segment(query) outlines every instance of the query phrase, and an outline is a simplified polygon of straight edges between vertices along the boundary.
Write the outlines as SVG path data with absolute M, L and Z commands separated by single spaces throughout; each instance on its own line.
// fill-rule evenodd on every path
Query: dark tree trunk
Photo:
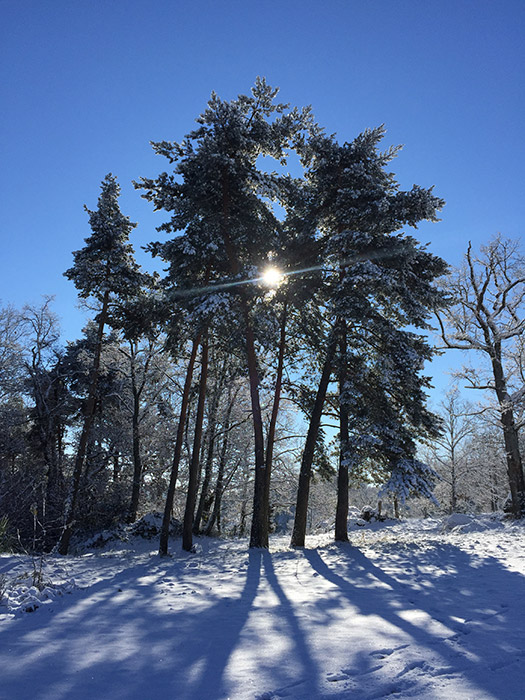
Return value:
M 267 515 L 268 509 L 264 502 L 265 494 L 266 468 L 264 456 L 264 440 L 262 416 L 259 393 L 259 379 L 257 369 L 255 346 L 255 340 L 246 297 L 241 287 L 239 294 L 242 315 L 244 320 L 246 349 L 254 433 L 255 471 L 253 509 L 250 543 L 250 548 L 259 547 L 268 548 L 268 530 Z M 229 189 L 228 170 L 224 169 L 222 179 L 223 189 L 222 236 L 231 271 L 234 276 L 239 273 L 240 267 L 237 251 L 230 237 L 229 231 L 231 198 Z
M 512 507 L 512 513 L 515 518 L 521 518 L 525 510 L 525 482 L 521 457 L 518 432 L 515 423 L 512 406 L 508 392 L 501 359 L 501 346 L 496 342 L 492 359 L 493 374 L 495 381 L 495 388 L 500 407 L 500 419 L 504 436 L 508 478 L 511 493 Z
M 139 503 L 143 469 L 141 457 L 140 432 L 139 422 L 140 416 L 140 397 L 141 391 L 137 384 L 134 363 L 133 351 L 131 351 L 131 373 L 133 402 L 132 425 L 132 435 L 133 463 L 134 467 L 131 499 L 129 511 L 129 522 L 134 523 L 137 517 Z
M 503 428 L 507 466 L 507 470 L 512 502 L 512 510 L 514 518 L 522 518 L 525 508 L 525 487 L 523 471 L 519 446 L 518 432 L 516 427 L 512 408 L 504 408 L 501 413 L 501 421 Z
M 495 513 L 498 509 L 498 487 L 496 471 L 496 467 L 494 464 L 491 470 L 491 496 L 490 500 L 491 504 L 491 512 Z
M 265 459 L 266 465 L 266 473 L 264 501 L 268 531 L 270 530 L 270 515 L 269 511 L 270 493 L 271 474 L 273 458 L 276 428 L 279 410 L 282 387 L 282 381 L 284 366 L 284 360 L 286 341 L 287 305 L 285 300 L 282 312 L 280 326 L 280 335 L 278 355 L 278 359 L 274 397 L 267 438 L 267 442 Z
M 119 460 L 120 455 L 118 451 L 117 451 L 112 455 L 113 467 L 113 482 L 116 483 L 119 481 L 120 473 L 120 458 Z
M 134 523 L 137 517 L 142 479 L 142 473 L 143 469 L 142 464 L 140 444 L 139 412 L 140 408 L 140 403 L 138 395 L 134 393 L 133 400 L 132 433 L 133 463 L 134 467 L 131 500 L 129 512 L 129 522 Z
M 233 409 L 234 403 L 237 393 L 230 397 L 224 423 L 224 435 L 220 452 L 218 470 L 214 496 L 213 509 L 206 526 L 205 534 L 210 535 L 216 522 L 219 523 L 220 509 L 225 486 L 224 479 L 228 446 L 229 442 L 230 424 L 230 420 Z
M 201 371 L 199 387 L 199 394 L 192 455 L 189 472 L 189 480 L 183 526 L 183 541 L 182 546 L 185 551 L 191 551 L 193 544 L 192 538 L 193 522 L 198 489 L 199 467 L 205 404 L 208 366 L 208 334 L 205 332 L 202 344 L 201 365 Z
M 247 357 L 249 376 L 251 404 L 253 420 L 255 455 L 255 472 L 253 506 L 252 521 L 250 537 L 250 548 L 268 548 L 268 505 L 265 501 L 266 467 L 264 455 L 264 441 L 262 415 L 259 394 L 259 380 L 257 368 L 254 336 L 246 300 L 242 298 L 243 313 L 245 321 Z
M 197 535 L 200 531 L 203 518 L 207 509 L 211 508 L 210 493 L 210 486 L 212 477 L 214 449 L 214 442 L 213 433 L 211 433 L 209 437 L 206 456 L 206 460 L 204 472 L 204 477 L 202 482 L 200 495 L 193 523 L 193 533 Z M 211 430 L 215 431 L 215 425 Z
M 204 514 L 209 512 L 212 502 L 209 493 L 213 470 L 213 460 L 215 453 L 215 444 L 217 429 L 217 414 L 222 391 L 224 384 L 224 373 L 226 369 L 226 358 L 222 364 L 222 370 L 216 382 L 211 403 L 207 428 L 207 450 L 204 476 L 201 488 L 201 492 L 194 520 L 193 530 L 194 534 L 198 534 L 201 528 L 201 524 Z
M 313 462 L 318 434 L 321 421 L 324 403 L 331 375 L 333 362 L 338 339 L 334 328 L 331 335 L 320 381 L 310 421 L 303 453 L 299 479 L 295 516 L 291 542 L 292 547 L 304 547 L 306 532 L 310 482 Z
M 179 420 L 169 485 L 167 493 L 159 544 L 159 552 L 160 556 L 166 556 L 168 552 L 169 529 L 179 468 L 180 460 L 184 438 L 186 420 L 194 367 L 197 353 L 200 342 L 200 335 L 198 335 L 193 342 L 187 369 L 181 404 Z
M 339 384 L 340 437 L 340 446 L 339 463 L 337 485 L 337 500 L 335 524 L 335 541 L 348 542 L 348 512 L 349 498 L 348 494 L 349 482 L 348 460 L 349 438 L 349 419 L 344 396 L 346 377 L 346 353 L 347 349 L 346 334 L 346 324 L 343 323 L 341 330 L 340 353 Z
M 35 385 L 35 406 L 40 426 L 40 440 L 41 450 L 45 465 L 45 479 L 42 489 L 42 514 L 40 522 L 42 528 L 43 546 L 46 551 L 50 549 L 57 543 L 57 535 L 61 530 L 63 522 L 63 509 L 64 505 L 63 490 L 63 476 L 61 463 L 62 457 L 62 427 L 60 417 L 60 389 L 61 379 L 57 376 L 52 378 L 43 396 Z M 59 372 L 60 361 L 57 366 Z
M 97 390 L 99 374 L 103 334 L 106 321 L 109 302 L 109 290 L 104 293 L 101 311 L 99 317 L 95 353 L 85 413 L 84 422 L 77 450 L 73 472 L 73 483 L 65 519 L 65 525 L 58 546 L 58 552 L 64 556 L 68 553 L 71 536 L 76 513 L 81 480 L 89 437 L 95 411 Z

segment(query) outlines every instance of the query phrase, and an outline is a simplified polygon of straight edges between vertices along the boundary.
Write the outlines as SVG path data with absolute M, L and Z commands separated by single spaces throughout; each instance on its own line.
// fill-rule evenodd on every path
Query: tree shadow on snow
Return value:
M 262 555 L 265 577 L 279 601 L 279 611 L 288 629 L 287 639 L 294 643 L 295 648 L 288 653 L 288 657 L 294 657 L 295 667 L 295 680 L 283 679 L 282 686 L 279 690 L 284 696 L 288 688 L 297 687 L 302 697 L 313 699 L 319 697 L 319 671 L 315 661 L 310 651 L 306 636 L 301 627 L 293 607 L 279 582 L 275 571 L 271 553 L 263 550 Z
M 301 681 L 308 690 L 308 697 L 316 697 L 316 678 L 313 661 L 291 605 L 277 579 L 270 554 L 261 550 L 250 550 L 246 570 L 236 575 L 239 595 L 232 594 L 230 581 L 227 596 L 220 593 L 220 566 L 216 573 L 217 586 L 215 590 L 209 588 L 212 576 L 191 577 L 191 569 L 181 576 L 180 567 L 170 567 L 169 560 L 130 567 L 88 588 L 57 601 L 52 612 L 43 608 L 32 614 L 18 615 L 0 635 L 0 700 L 79 700 L 95 698 L 99 700 L 144 700 L 161 696 L 175 700 L 217 700 L 231 696 L 231 679 L 227 676 L 228 662 L 241 644 L 257 661 L 256 673 L 268 674 L 276 686 L 293 685 L 293 681 L 278 664 L 274 667 L 263 651 L 261 643 L 266 629 L 249 627 L 248 621 L 263 575 L 278 600 L 277 615 L 269 616 L 268 624 L 286 625 L 294 646 L 290 651 L 301 671 Z M 184 596 L 184 605 L 174 604 L 174 596 Z M 253 684 L 253 697 L 261 686 Z M 188 558 L 188 566 L 197 561 Z
M 416 690 L 421 680 L 409 673 L 418 668 L 428 681 L 443 675 L 460 675 L 472 688 L 484 691 L 494 698 L 510 700 L 520 696 L 525 682 L 525 613 L 522 602 L 525 598 L 525 576 L 507 569 L 495 558 L 473 556 L 450 544 L 438 544 L 422 550 L 417 544 L 385 553 L 384 564 L 388 571 L 389 556 L 398 557 L 394 564 L 395 576 L 378 567 L 358 549 L 349 544 L 342 544 L 336 548 L 339 556 L 335 567 L 331 556 L 329 565 L 318 550 L 304 550 L 304 556 L 313 570 L 335 587 L 332 594 L 314 603 L 320 614 L 329 617 L 341 612 L 341 605 L 348 609 L 350 627 L 353 615 L 369 616 L 376 631 L 383 629 L 385 648 L 362 651 L 367 642 L 366 623 L 356 623 L 366 632 L 360 650 L 353 651 L 349 646 L 348 665 L 344 672 L 352 682 L 351 696 L 359 699 L 384 697 L 401 692 L 400 697 L 417 696 L 423 689 Z M 394 679 L 382 670 L 386 658 L 402 650 L 403 659 L 412 658 L 412 662 L 398 669 Z M 330 697 L 351 697 L 348 691 Z

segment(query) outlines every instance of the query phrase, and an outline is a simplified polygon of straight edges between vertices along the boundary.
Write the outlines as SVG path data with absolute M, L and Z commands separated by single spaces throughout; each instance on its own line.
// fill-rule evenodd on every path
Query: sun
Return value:
M 274 266 L 269 266 L 263 271 L 262 276 L 262 281 L 266 286 L 271 287 L 277 287 L 284 280 L 284 276 L 281 270 Z

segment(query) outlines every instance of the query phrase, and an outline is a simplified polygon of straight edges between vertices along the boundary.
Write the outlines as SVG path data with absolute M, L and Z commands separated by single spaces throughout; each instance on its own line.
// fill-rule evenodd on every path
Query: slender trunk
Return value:
M 245 466 L 242 482 L 243 486 L 241 498 L 240 520 L 239 529 L 239 536 L 244 538 L 246 527 L 246 521 L 248 514 L 248 490 L 247 486 L 248 482 L 248 471 Z
M 254 336 L 246 300 L 242 298 L 243 313 L 245 321 L 247 358 L 249 377 L 251 404 L 253 421 L 255 456 L 255 471 L 253 505 L 252 521 L 250 539 L 250 548 L 268 548 L 268 505 L 265 501 L 266 466 L 264 455 L 264 441 L 262 416 L 259 393 L 259 380 L 257 368 Z
M 139 503 L 143 469 L 141 457 L 139 420 L 140 414 L 140 391 L 137 385 L 134 362 L 134 355 L 132 347 L 130 356 L 131 362 L 131 375 L 133 402 L 132 431 L 133 465 L 134 465 L 132 491 L 128 518 L 131 523 L 135 522 L 137 516 Z
M 193 523 L 193 533 L 198 534 L 200 530 L 202 520 L 206 510 L 210 508 L 210 498 L 209 493 L 213 467 L 214 445 L 213 432 L 209 437 L 206 456 L 206 460 L 204 472 L 204 477 L 202 483 L 200 495 Z M 213 426 L 213 431 L 216 429 Z
M 220 537 L 222 533 L 222 516 L 221 505 L 221 501 L 219 501 L 219 506 L 217 512 L 217 517 L 216 521 L 217 525 L 217 532 Z
M 43 522 L 45 527 L 45 550 L 51 549 L 57 541 L 57 534 L 62 523 L 63 509 L 63 476 L 61 464 L 61 428 L 59 416 L 53 416 L 49 429 L 50 437 L 49 461 L 46 472 L 45 487 L 45 518 Z M 58 391 L 56 385 L 53 390 L 53 407 L 59 407 Z
M 303 453 L 299 479 L 294 524 L 291 541 L 291 547 L 304 547 L 307 523 L 309 492 L 312 467 L 319 428 L 321 421 L 324 403 L 332 370 L 332 366 L 338 339 L 335 328 L 331 334 L 321 377 L 310 421 Z
M 201 445 L 207 382 L 208 362 L 208 334 L 205 332 L 202 344 L 201 365 L 201 371 L 199 387 L 199 394 L 192 455 L 189 472 L 189 480 L 183 527 L 183 541 L 182 546 L 185 551 L 191 551 L 193 545 L 192 538 L 192 531 L 198 486 L 200 453 Z
M 77 450 L 73 472 L 73 483 L 68 507 L 66 512 L 65 525 L 58 546 L 58 552 L 64 556 L 68 553 L 72 530 L 75 519 L 81 480 L 89 437 L 95 411 L 97 390 L 99 374 L 103 334 L 106 321 L 109 302 L 109 291 L 105 290 L 98 325 L 94 360 L 85 413 L 84 422 Z
M 138 394 L 134 389 L 133 403 L 132 430 L 133 463 L 134 467 L 131 501 L 129 512 L 129 522 L 134 523 L 137 517 L 139 503 L 143 469 L 141 456 L 139 420 L 140 402 Z
M 166 556 L 168 552 L 169 528 L 174 499 L 176 485 L 184 436 L 190 392 L 192 383 L 194 366 L 198 349 L 200 342 L 200 334 L 193 341 L 192 348 L 188 364 L 181 403 L 180 414 L 173 459 L 162 524 L 161 529 L 159 547 L 159 552 L 160 556 Z
M 235 399 L 237 395 L 236 392 L 232 400 L 231 394 L 230 396 L 228 406 L 224 422 L 224 436 L 220 452 L 213 507 L 211 515 L 206 526 L 205 534 L 210 535 L 216 521 L 219 522 L 220 509 L 225 486 L 224 485 L 224 477 L 226 466 L 227 453 L 229 442 L 229 433 L 231 413 L 232 413 Z
M 279 410 L 282 387 L 282 381 L 284 366 L 284 358 L 286 342 L 287 304 L 285 300 L 281 316 L 279 345 L 278 354 L 278 359 L 274 397 L 267 438 L 266 453 L 265 457 L 266 467 L 266 475 L 264 499 L 264 503 L 267 510 L 266 516 L 268 531 L 270 530 L 270 515 L 269 511 L 271 474 L 277 421 Z
M 348 459 L 349 437 L 349 419 L 344 396 L 346 380 L 346 354 L 347 350 L 346 331 L 346 324 L 342 322 L 341 327 L 340 354 L 339 385 L 340 436 L 340 445 L 339 464 L 337 484 L 337 500 L 335 524 L 335 541 L 348 542 L 348 511 L 349 499 L 348 495 L 349 481 Z
M 112 455 L 113 467 L 113 483 L 117 483 L 119 479 L 120 475 L 120 461 L 119 459 L 120 455 L 118 451 L 117 451 Z
M 217 414 L 222 391 L 224 384 L 224 374 L 226 367 L 226 358 L 222 364 L 222 370 L 220 373 L 220 378 L 216 383 L 211 403 L 207 428 L 207 450 L 204 476 L 201 488 L 201 492 L 194 520 L 193 532 L 196 534 L 200 531 L 202 519 L 206 511 L 209 516 L 209 510 L 211 503 L 209 493 L 213 470 L 213 461 L 215 450 L 215 441 L 217 429 Z
M 494 465 L 491 470 L 491 510 L 494 514 L 498 509 L 498 486 L 496 472 L 496 466 Z
M 268 541 L 267 508 L 264 501 L 265 497 L 266 466 L 264 456 L 264 441 L 262 417 L 259 393 L 259 380 L 257 369 L 255 346 L 255 340 L 246 297 L 241 287 L 239 294 L 240 302 L 245 328 L 245 337 L 254 433 L 255 471 L 253 509 L 250 543 L 250 548 L 257 547 L 268 548 Z M 237 252 L 229 234 L 231 199 L 227 169 L 225 168 L 222 175 L 223 199 L 222 203 L 223 207 L 222 236 L 231 271 L 234 276 L 239 274 L 240 266 Z
M 457 506 L 457 483 L 456 472 L 455 457 L 452 452 L 451 467 L 451 491 L 450 508 L 450 512 L 452 513 L 456 512 Z

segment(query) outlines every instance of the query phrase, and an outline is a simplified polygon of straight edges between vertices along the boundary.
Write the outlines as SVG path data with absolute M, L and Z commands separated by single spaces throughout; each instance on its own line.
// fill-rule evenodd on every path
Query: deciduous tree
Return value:
M 522 342 L 525 331 L 525 260 L 518 241 L 513 241 L 497 236 L 487 245 L 482 247 L 478 256 L 469 244 L 463 265 L 450 273 L 444 284 L 454 302 L 439 315 L 443 340 L 446 347 L 476 353 L 487 361 L 488 367 L 465 368 L 462 374 L 471 388 L 489 391 L 496 399 L 505 446 L 508 477 L 512 501 L 513 516 L 520 519 L 525 511 L 525 482 L 519 442 L 519 425 L 515 418 L 516 409 L 523 401 L 525 390 L 522 372 L 523 363 Z

